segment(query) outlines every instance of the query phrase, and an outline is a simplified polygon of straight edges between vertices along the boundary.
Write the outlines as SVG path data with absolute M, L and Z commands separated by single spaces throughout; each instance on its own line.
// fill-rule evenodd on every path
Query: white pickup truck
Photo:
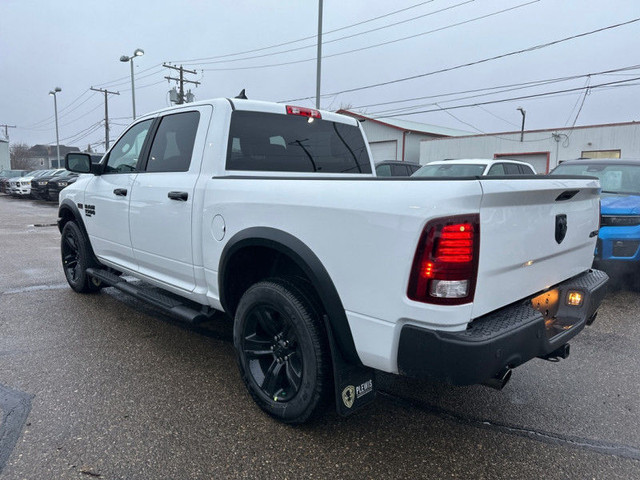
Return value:
M 331 112 L 237 98 L 219 99 L 169 108 L 137 119 L 119 138 L 98 165 L 92 165 L 88 154 L 72 153 L 66 157 L 67 169 L 85 174 L 60 194 L 59 219 L 63 268 L 69 284 L 76 292 L 93 292 L 109 285 L 147 301 L 186 321 L 201 322 L 221 310 L 233 318 L 234 344 L 241 376 L 254 400 L 268 413 L 287 423 L 302 423 L 333 399 L 340 414 L 349 414 L 375 396 L 374 370 L 465 385 L 480 383 L 502 388 L 513 368 L 533 358 L 567 358 L 569 340 L 594 319 L 605 292 L 606 274 L 590 269 L 599 227 L 599 183 L 595 178 L 554 176 L 439 178 L 376 178 L 364 134 L 357 120 Z

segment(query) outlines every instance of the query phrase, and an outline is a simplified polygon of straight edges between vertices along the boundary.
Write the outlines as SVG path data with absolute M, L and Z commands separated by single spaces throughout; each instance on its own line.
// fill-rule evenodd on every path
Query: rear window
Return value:
M 306 117 L 291 115 L 272 114 L 263 112 L 236 111 L 232 114 L 226 164 L 226 170 L 336 173 L 372 173 L 366 146 L 362 135 L 358 127 L 319 119 L 310 120 Z
M 456 177 L 477 176 L 481 176 L 485 168 L 485 165 L 477 164 L 433 164 L 431 165 L 427 164 L 415 172 L 412 176 L 415 177 Z

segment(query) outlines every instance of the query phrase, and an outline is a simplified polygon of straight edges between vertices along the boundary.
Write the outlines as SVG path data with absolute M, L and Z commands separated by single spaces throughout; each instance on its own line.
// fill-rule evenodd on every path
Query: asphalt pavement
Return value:
M 516 369 L 510 382 L 501 392 L 479 386 L 455 387 L 379 373 L 380 392 L 374 404 L 346 419 L 331 411 L 312 424 L 292 428 L 274 421 L 254 405 L 239 377 L 233 351 L 230 320 L 222 314 L 200 327 L 188 326 L 109 287 L 98 294 L 78 295 L 67 286 L 61 269 L 55 204 L 0 196 L 0 479 L 328 479 L 397 479 L 412 478 L 511 479 L 640 479 L 640 294 L 623 288 L 608 294 L 595 323 L 571 342 L 571 357 L 556 364 L 536 359 Z

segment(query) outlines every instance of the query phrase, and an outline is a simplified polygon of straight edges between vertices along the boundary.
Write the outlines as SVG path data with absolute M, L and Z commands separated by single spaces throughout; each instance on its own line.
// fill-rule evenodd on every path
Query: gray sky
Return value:
M 137 115 L 168 106 L 168 90 L 173 86 L 162 77 L 176 74 L 160 66 L 166 61 L 199 71 L 187 77 L 202 82 L 194 91 L 197 100 L 236 95 L 243 87 L 252 99 L 279 101 L 315 96 L 315 38 L 270 49 L 263 48 L 316 35 L 318 6 L 317 0 L 154 1 L 113 0 L 109 2 L 89 0 L 0 0 L 0 123 L 19 126 L 8 131 L 12 142 L 56 144 L 52 99 L 47 93 L 59 85 L 58 104 L 61 144 L 84 146 L 104 141 L 104 96 L 87 90 L 92 86 L 121 92 L 108 98 L 112 142 L 132 119 L 129 64 L 118 61 L 121 55 L 131 55 L 138 46 L 146 53 L 135 60 Z M 550 42 L 640 17 L 640 5 L 637 0 L 445 0 L 346 1 L 324 0 L 322 94 L 328 94 L 441 70 Z M 321 107 L 334 110 L 348 104 L 374 116 L 383 116 L 385 110 L 412 107 L 418 112 L 487 101 L 635 79 L 640 76 L 640 68 L 488 95 L 486 91 L 437 97 L 386 105 L 379 103 L 593 73 L 640 64 L 638 57 L 640 21 L 537 50 L 401 82 L 323 97 Z M 573 124 L 578 113 L 577 125 L 621 122 L 640 120 L 640 79 L 628 85 L 564 93 L 559 95 L 404 116 L 400 118 L 476 132 L 518 131 L 522 115 L 515 109 L 521 105 L 527 112 L 526 129 L 560 127 Z M 292 102 L 313 107 L 314 99 Z M 372 21 L 365 21 L 403 9 L 407 10 Z M 242 55 L 219 57 L 257 49 L 263 49 Z M 450 102 L 473 94 L 482 96 Z

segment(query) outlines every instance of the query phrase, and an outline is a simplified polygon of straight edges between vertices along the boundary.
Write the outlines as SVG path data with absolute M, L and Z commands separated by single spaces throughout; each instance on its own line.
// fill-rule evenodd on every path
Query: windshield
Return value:
M 601 163 L 586 163 L 584 164 L 574 164 L 560 165 L 550 173 L 553 175 L 584 175 L 599 178 L 603 193 L 640 195 L 640 165 Z
M 481 176 L 485 168 L 485 165 L 479 164 L 455 164 L 428 164 L 422 167 L 413 174 L 412 177 L 456 177 Z
M 367 147 L 359 128 L 353 125 L 294 115 L 287 115 L 247 111 L 235 111 L 232 115 L 229 138 L 226 166 L 227 170 L 277 171 L 284 172 L 355 173 L 372 173 Z
M 0 172 L 0 176 L 7 178 L 10 178 L 24 175 L 26 171 L 20 170 L 2 170 L 4 171 Z

